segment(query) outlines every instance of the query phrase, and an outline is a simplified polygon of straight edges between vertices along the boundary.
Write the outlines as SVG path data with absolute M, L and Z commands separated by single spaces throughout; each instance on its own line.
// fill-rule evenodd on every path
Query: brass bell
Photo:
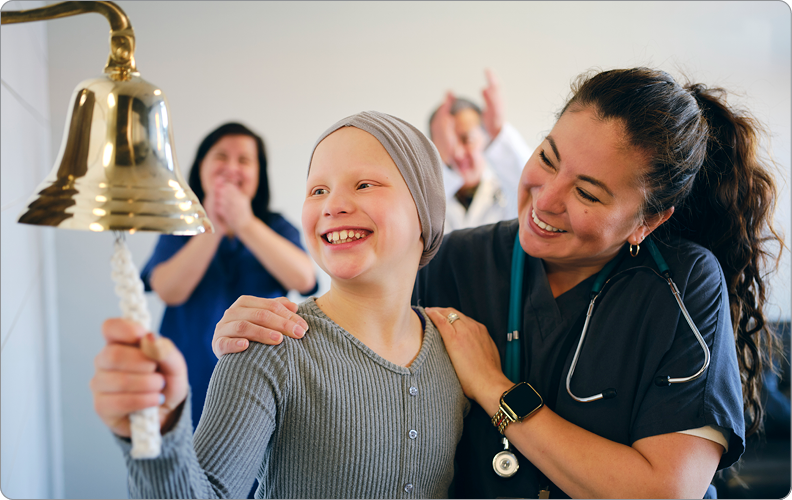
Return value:
M 195 234 L 213 230 L 204 210 L 181 174 L 176 159 L 168 106 L 161 89 L 134 75 L 126 81 L 116 81 L 106 76 L 81 82 L 73 92 L 63 140 L 54 168 L 46 180 L 39 186 L 19 220 L 23 223 L 89 230 L 153 231 L 170 234 Z
M 158 87 L 140 78 L 134 62 L 134 33 L 126 15 L 113 2 L 66 2 L 37 9 L 2 13 L 2 24 L 50 19 L 95 11 L 106 16 L 111 24 L 111 52 L 103 76 L 81 82 L 72 93 L 61 148 L 52 171 L 38 187 L 18 221 L 28 224 L 97 231 L 152 231 L 169 234 L 188 235 L 214 231 L 205 211 L 181 174 L 176 159 L 170 114 L 165 96 Z

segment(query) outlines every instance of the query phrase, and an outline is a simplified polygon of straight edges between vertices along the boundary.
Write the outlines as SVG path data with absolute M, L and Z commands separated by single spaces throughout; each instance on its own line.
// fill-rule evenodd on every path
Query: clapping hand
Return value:
M 238 235 L 244 227 L 252 220 L 254 216 L 252 211 L 251 200 L 246 196 L 242 192 L 235 184 L 225 182 L 220 178 L 215 179 L 213 194 L 214 194 L 214 212 L 226 229 Z

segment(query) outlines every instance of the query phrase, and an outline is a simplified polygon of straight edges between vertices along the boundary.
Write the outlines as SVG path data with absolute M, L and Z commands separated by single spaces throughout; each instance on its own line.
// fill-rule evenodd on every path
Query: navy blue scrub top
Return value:
M 192 424 L 196 428 L 201 415 L 209 382 L 217 360 L 211 348 L 211 342 L 216 325 L 226 311 L 242 294 L 270 298 L 284 296 L 289 291 L 268 273 L 253 254 L 236 238 L 224 237 L 204 276 L 186 302 L 176 307 L 168 306 L 164 313 L 160 329 L 162 335 L 171 339 L 184 355 L 188 366 L 188 376 L 192 398 Z M 190 240 L 190 236 L 161 235 L 153 253 L 141 274 L 146 291 L 152 291 L 150 280 L 151 273 L 157 265 L 171 258 Z M 299 231 L 280 215 L 272 213 L 266 222 L 271 229 L 301 248 Z M 318 285 L 308 293 L 313 295 L 317 291 Z
M 702 377 L 692 382 L 660 388 L 653 383 L 657 376 L 685 377 L 697 372 L 704 360 L 702 349 L 682 315 L 666 281 L 647 269 L 658 269 L 646 249 L 636 257 L 625 256 L 597 303 L 570 387 L 578 397 L 587 397 L 613 387 L 618 393 L 614 399 L 579 404 L 566 393 L 565 381 L 581 331 L 595 275 L 554 299 L 541 260 L 527 255 L 525 266 L 521 367 L 523 379 L 533 385 L 553 411 L 572 423 L 608 439 L 627 445 L 646 437 L 714 425 L 730 430 L 728 453 L 724 453 L 718 468 L 730 467 L 744 451 L 744 422 L 741 386 L 724 277 L 717 259 L 705 248 L 683 239 L 668 243 L 657 242 L 691 316 L 711 350 L 711 365 Z M 412 302 L 421 306 L 454 307 L 485 325 L 499 348 L 501 360 L 505 355 L 512 250 L 518 228 L 516 220 L 448 233 L 434 259 L 419 271 Z M 540 488 L 538 470 L 515 449 L 521 466 L 515 476 L 503 480 L 492 469 L 493 456 L 503 449 L 500 435 L 483 409 L 473 402 L 457 451 L 454 496 L 462 498 L 537 497 Z M 551 497 L 566 497 L 564 492 L 551 485 Z

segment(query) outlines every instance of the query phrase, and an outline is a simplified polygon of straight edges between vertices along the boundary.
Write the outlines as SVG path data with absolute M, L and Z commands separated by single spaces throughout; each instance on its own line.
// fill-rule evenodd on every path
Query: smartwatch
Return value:
M 502 434 L 511 423 L 523 421 L 538 410 L 543 406 L 543 399 L 531 385 L 525 382 L 520 382 L 502 394 L 498 411 L 492 418 L 492 423 L 499 431 Z

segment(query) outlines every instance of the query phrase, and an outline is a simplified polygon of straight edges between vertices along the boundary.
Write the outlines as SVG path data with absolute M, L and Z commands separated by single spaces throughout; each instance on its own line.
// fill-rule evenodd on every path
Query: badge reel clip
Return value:
M 510 445 L 507 438 L 503 436 L 502 441 L 504 445 L 504 449 L 495 455 L 493 459 L 493 468 L 496 474 L 501 477 L 506 478 L 512 477 L 516 473 L 519 468 L 519 463 L 516 456 L 510 450 Z

